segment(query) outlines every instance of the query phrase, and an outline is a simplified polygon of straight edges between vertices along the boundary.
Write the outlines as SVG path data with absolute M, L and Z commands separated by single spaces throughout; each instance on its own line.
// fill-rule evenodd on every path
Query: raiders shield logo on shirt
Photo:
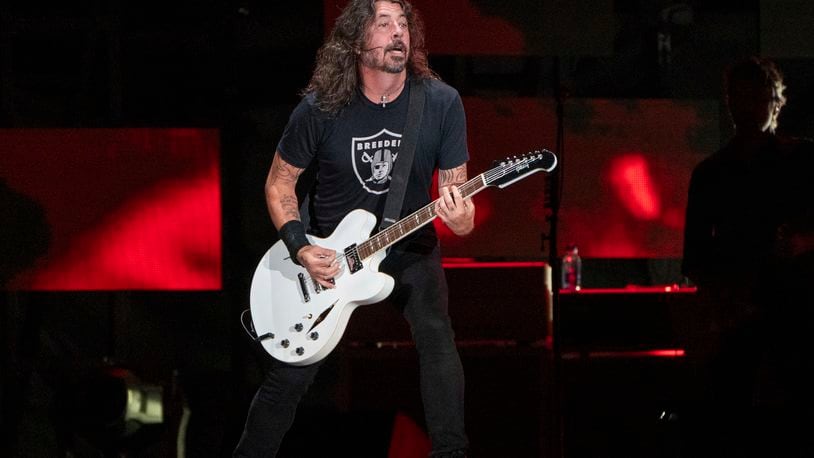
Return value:
M 400 150 L 401 136 L 384 129 L 373 136 L 361 138 L 352 137 L 352 156 L 354 171 L 363 188 L 370 193 L 377 194 L 383 194 L 389 191 L 392 171 Z

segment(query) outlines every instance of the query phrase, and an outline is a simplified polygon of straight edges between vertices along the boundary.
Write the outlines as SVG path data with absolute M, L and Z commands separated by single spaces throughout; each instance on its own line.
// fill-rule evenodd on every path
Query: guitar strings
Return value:
M 516 171 L 519 166 L 529 162 L 529 158 L 524 158 L 516 162 L 512 163 L 507 166 L 503 166 L 488 171 L 482 174 L 488 183 Z M 372 237 L 357 245 L 357 251 L 361 248 L 369 247 L 369 245 L 382 239 L 388 239 L 394 236 L 398 236 L 393 243 L 403 237 L 409 234 L 409 232 L 402 235 L 398 234 L 399 230 L 397 226 L 393 225 L 378 233 Z M 480 175 L 469 180 L 460 187 L 462 194 L 468 197 L 475 191 L 474 187 L 479 180 Z M 408 217 L 415 215 L 417 216 L 423 212 L 429 212 L 432 218 L 437 216 L 434 211 L 434 207 L 440 198 L 435 200 L 418 210 Z M 346 256 L 344 252 L 337 254 L 336 261 L 345 264 L 345 260 Z M 374 251 L 362 259 L 363 261 L 378 250 Z

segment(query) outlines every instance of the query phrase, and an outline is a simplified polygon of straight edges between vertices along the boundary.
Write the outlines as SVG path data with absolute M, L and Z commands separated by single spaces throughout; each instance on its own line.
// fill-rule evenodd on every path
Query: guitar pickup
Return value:
M 356 250 L 357 245 L 354 244 L 344 249 L 345 257 L 349 272 L 352 274 L 359 271 L 363 269 L 363 265 L 359 256 L 357 249 Z

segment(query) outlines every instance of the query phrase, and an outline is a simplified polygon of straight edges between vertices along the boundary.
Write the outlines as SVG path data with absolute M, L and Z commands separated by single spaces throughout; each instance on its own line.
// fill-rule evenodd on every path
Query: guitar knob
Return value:
M 283 348 L 288 348 L 290 344 L 290 343 L 288 339 L 285 339 L 281 341 L 280 344 Z
M 319 336 L 318 332 L 311 332 L 309 335 L 309 336 L 311 339 L 312 340 L 316 340 L 320 337 Z
M 298 356 L 302 356 L 304 353 L 304 348 L 302 347 L 297 347 L 295 351 Z
M 294 327 L 295 331 L 300 332 L 303 330 L 303 325 L 300 323 L 296 323 Z

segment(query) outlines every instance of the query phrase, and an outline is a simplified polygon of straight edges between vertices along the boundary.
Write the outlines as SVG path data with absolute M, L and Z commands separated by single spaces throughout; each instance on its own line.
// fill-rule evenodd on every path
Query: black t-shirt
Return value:
M 315 186 L 311 194 L 310 233 L 322 237 L 328 237 L 346 214 L 355 209 L 369 210 L 380 222 L 389 188 L 393 164 L 397 161 L 409 103 L 410 83 L 398 97 L 384 106 L 371 102 L 358 90 L 351 103 L 334 117 L 316 108 L 313 94 L 306 96 L 293 111 L 278 147 L 283 159 L 296 167 L 305 168 L 315 160 L 318 167 Z M 468 161 L 465 114 L 459 94 L 455 89 L 438 80 L 424 80 L 426 100 L 416 149 L 401 214 L 405 216 L 423 207 L 431 201 L 432 179 L 435 169 L 452 169 Z M 428 224 L 409 239 L 433 245 L 437 242 L 432 225 Z
M 814 143 L 806 140 L 774 137 L 750 160 L 743 160 L 730 144 L 701 162 L 694 170 L 690 183 L 685 231 L 683 267 L 684 273 L 697 283 L 703 283 L 707 278 L 732 283 L 741 288 L 751 288 L 766 282 L 766 271 L 772 268 L 774 259 L 781 255 L 778 249 L 778 230 L 785 226 L 801 231 L 810 231 L 814 196 Z

